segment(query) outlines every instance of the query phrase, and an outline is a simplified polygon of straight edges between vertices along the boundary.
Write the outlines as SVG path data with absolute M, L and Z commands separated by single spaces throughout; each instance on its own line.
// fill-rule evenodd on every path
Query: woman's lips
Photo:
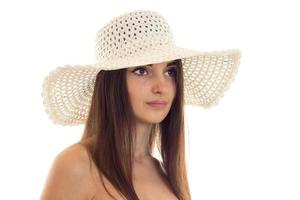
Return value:
M 167 102 L 165 101 L 150 101 L 152 102 L 148 102 L 147 104 L 154 108 L 164 108 L 167 104 Z

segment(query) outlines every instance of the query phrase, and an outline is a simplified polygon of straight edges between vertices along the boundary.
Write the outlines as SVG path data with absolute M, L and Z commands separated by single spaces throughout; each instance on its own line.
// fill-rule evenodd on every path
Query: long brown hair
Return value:
M 135 125 L 133 110 L 130 104 L 126 78 L 126 69 L 121 69 L 107 71 L 101 70 L 97 75 L 90 109 L 86 123 L 83 135 L 80 141 L 86 148 L 90 157 L 90 161 L 94 162 L 99 173 L 103 186 L 110 196 L 115 199 L 107 190 L 103 181 L 103 175 L 107 178 L 114 187 L 120 193 L 128 200 L 139 200 L 133 186 L 132 177 L 132 162 L 133 148 Z M 191 200 L 186 167 L 185 151 L 184 114 L 183 107 L 184 103 L 183 86 L 183 71 L 181 59 L 176 60 L 177 68 L 175 76 L 176 88 L 176 95 L 172 105 L 168 114 L 162 122 L 153 126 L 149 140 L 149 152 L 152 152 L 156 144 L 161 156 L 160 168 L 164 175 L 171 189 L 179 200 Z

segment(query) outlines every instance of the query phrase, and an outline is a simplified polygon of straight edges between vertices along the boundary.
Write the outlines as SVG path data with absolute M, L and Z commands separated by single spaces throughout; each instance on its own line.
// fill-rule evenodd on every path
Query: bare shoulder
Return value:
M 86 149 L 80 144 L 76 143 L 68 147 L 59 153 L 55 158 L 50 169 L 43 191 L 41 195 L 41 200 L 47 200 L 58 199 L 56 200 L 65 199 L 75 199 L 73 200 L 89 199 L 89 191 L 92 186 L 90 168 L 88 155 Z

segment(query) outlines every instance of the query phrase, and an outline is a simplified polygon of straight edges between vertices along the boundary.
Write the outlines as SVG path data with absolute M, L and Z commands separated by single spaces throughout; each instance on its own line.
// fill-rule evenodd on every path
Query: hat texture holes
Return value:
M 138 52 L 136 51 L 128 51 L 134 48 L 142 49 L 146 51 L 158 46 L 174 44 L 173 38 L 170 38 L 171 32 L 168 28 L 167 23 L 163 17 L 157 13 L 147 16 L 141 16 L 145 14 L 141 12 L 134 13 L 134 18 L 133 15 L 125 15 L 114 20 L 110 22 L 110 26 L 106 26 L 99 31 L 98 30 L 99 38 L 99 42 L 96 43 L 97 47 L 96 60 L 101 61 L 106 60 L 112 56 L 119 56 L 119 58 L 123 58 L 129 55 L 133 55 L 132 52 Z M 124 27 L 123 23 L 125 21 L 126 29 Z M 110 34 L 106 34 L 109 30 Z M 112 49 L 113 46 L 118 47 Z M 169 32 L 170 35 L 165 34 Z

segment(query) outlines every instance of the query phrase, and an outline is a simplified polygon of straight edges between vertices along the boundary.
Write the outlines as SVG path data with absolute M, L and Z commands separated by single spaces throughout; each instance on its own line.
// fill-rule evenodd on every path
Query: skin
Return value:
M 127 84 L 129 95 L 131 105 L 132 105 L 137 124 L 136 141 L 134 159 L 138 163 L 152 159 L 147 149 L 147 146 L 150 134 L 151 127 L 155 124 L 160 123 L 167 115 L 170 109 L 176 93 L 175 76 L 174 70 L 176 66 L 172 61 L 167 61 L 169 62 L 157 63 L 151 65 L 145 66 L 132 67 L 127 69 Z M 154 100 L 163 100 L 168 102 L 166 107 L 162 109 L 153 108 L 146 103 Z
M 141 199 L 154 200 L 175 200 L 177 199 L 171 191 L 166 181 L 159 174 L 155 160 L 147 151 L 147 144 L 151 126 L 156 123 L 160 123 L 168 114 L 176 93 L 175 80 L 172 76 L 172 72 L 167 69 L 167 64 L 172 62 L 166 62 L 162 63 L 153 64 L 151 69 L 149 65 L 145 70 L 132 71 L 138 67 L 127 68 L 127 79 L 128 89 L 130 97 L 130 101 L 133 107 L 135 117 L 137 121 L 137 137 L 133 162 L 133 180 L 135 189 L 138 195 Z M 52 165 L 40 197 L 41 200 L 64 200 L 68 199 L 81 200 L 91 199 L 95 200 L 99 200 L 103 199 L 112 200 L 103 187 L 101 182 L 98 178 L 98 174 L 95 164 L 92 165 L 92 173 L 90 173 L 89 159 L 85 148 L 78 144 L 73 144 L 58 154 L 55 159 Z M 158 100 L 156 99 L 164 100 L 168 102 L 167 106 L 163 109 L 155 109 L 146 104 L 149 101 Z M 105 177 L 104 179 L 105 184 L 108 185 L 108 190 L 119 200 L 123 199 Z M 169 67 L 175 67 L 174 65 Z

